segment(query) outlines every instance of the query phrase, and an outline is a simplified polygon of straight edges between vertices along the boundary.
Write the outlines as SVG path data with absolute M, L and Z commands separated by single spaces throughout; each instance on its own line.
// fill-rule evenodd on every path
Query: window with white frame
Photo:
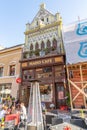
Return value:
M 8 84 L 0 84 L 0 96 L 1 98 L 5 98 L 9 95 L 11 94 L 11 88 L 12 84 L 10 83 L 6 83 Z
M 10 76 L 14 76 L 15 74 L 15 65 L 10 65 Z
M 0 67 L 0 77 L 4 76 L 3 75 L 3 67 Z

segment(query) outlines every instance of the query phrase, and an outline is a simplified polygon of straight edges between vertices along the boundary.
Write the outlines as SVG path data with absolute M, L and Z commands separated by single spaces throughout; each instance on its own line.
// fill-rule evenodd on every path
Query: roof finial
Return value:
M 43 2 L 40 6 L 41 9 L 44 9 L 45 8 L 45 4 Z

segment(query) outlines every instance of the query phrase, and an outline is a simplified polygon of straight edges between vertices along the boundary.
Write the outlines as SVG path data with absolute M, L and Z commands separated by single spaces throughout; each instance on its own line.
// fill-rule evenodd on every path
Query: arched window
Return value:
M 35 50 L 38 49 L 39 49 L 39 44 L 37 42 L 35 45 Z
M 57 48 L 57 40 L 55 38 L 53 41 L 53 48 L 57 49 L 55 48 Z
M 33 44 L 30 45 L 30 50 L 33 50 Z
M 51 44 L 49 40 L 47 42 L 47 48 L 50 48 L 51 46 Z
M 45 47 L 45 45 L 43 41 L 42 41 L 41 45 L 41 49 L 42 51 Z

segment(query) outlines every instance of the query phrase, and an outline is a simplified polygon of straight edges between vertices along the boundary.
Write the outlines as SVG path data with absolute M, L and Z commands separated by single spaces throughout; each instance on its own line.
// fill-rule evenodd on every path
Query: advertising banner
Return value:
M 64 99 L 64 92 L 63 91 L 59 91 L 58 94 L 58 99 Z
M 63 29 L 63 40 L 66 54 L 67 64 L 72 64 L 80 62 L 84 62 L 87 61 L 87 18 L 86 20 L 82 20 L 74 23 L 70 25 L 64 26 Z

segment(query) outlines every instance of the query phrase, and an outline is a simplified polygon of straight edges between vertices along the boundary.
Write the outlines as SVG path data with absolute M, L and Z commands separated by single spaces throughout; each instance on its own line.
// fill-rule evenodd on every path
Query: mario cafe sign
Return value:
M 41 65 L 54 63 L 59 62 L 63 62 L 63 57 L 62 56 L 60 57 L 50 58 L 37 60 L 30 61 L 22 63 L 22 67 L 33 66 Z
M 52 63 L 52 59 L 44 59 L 42 60 L 41 60 L 29 62 L 29 66 L 42 64 Z

